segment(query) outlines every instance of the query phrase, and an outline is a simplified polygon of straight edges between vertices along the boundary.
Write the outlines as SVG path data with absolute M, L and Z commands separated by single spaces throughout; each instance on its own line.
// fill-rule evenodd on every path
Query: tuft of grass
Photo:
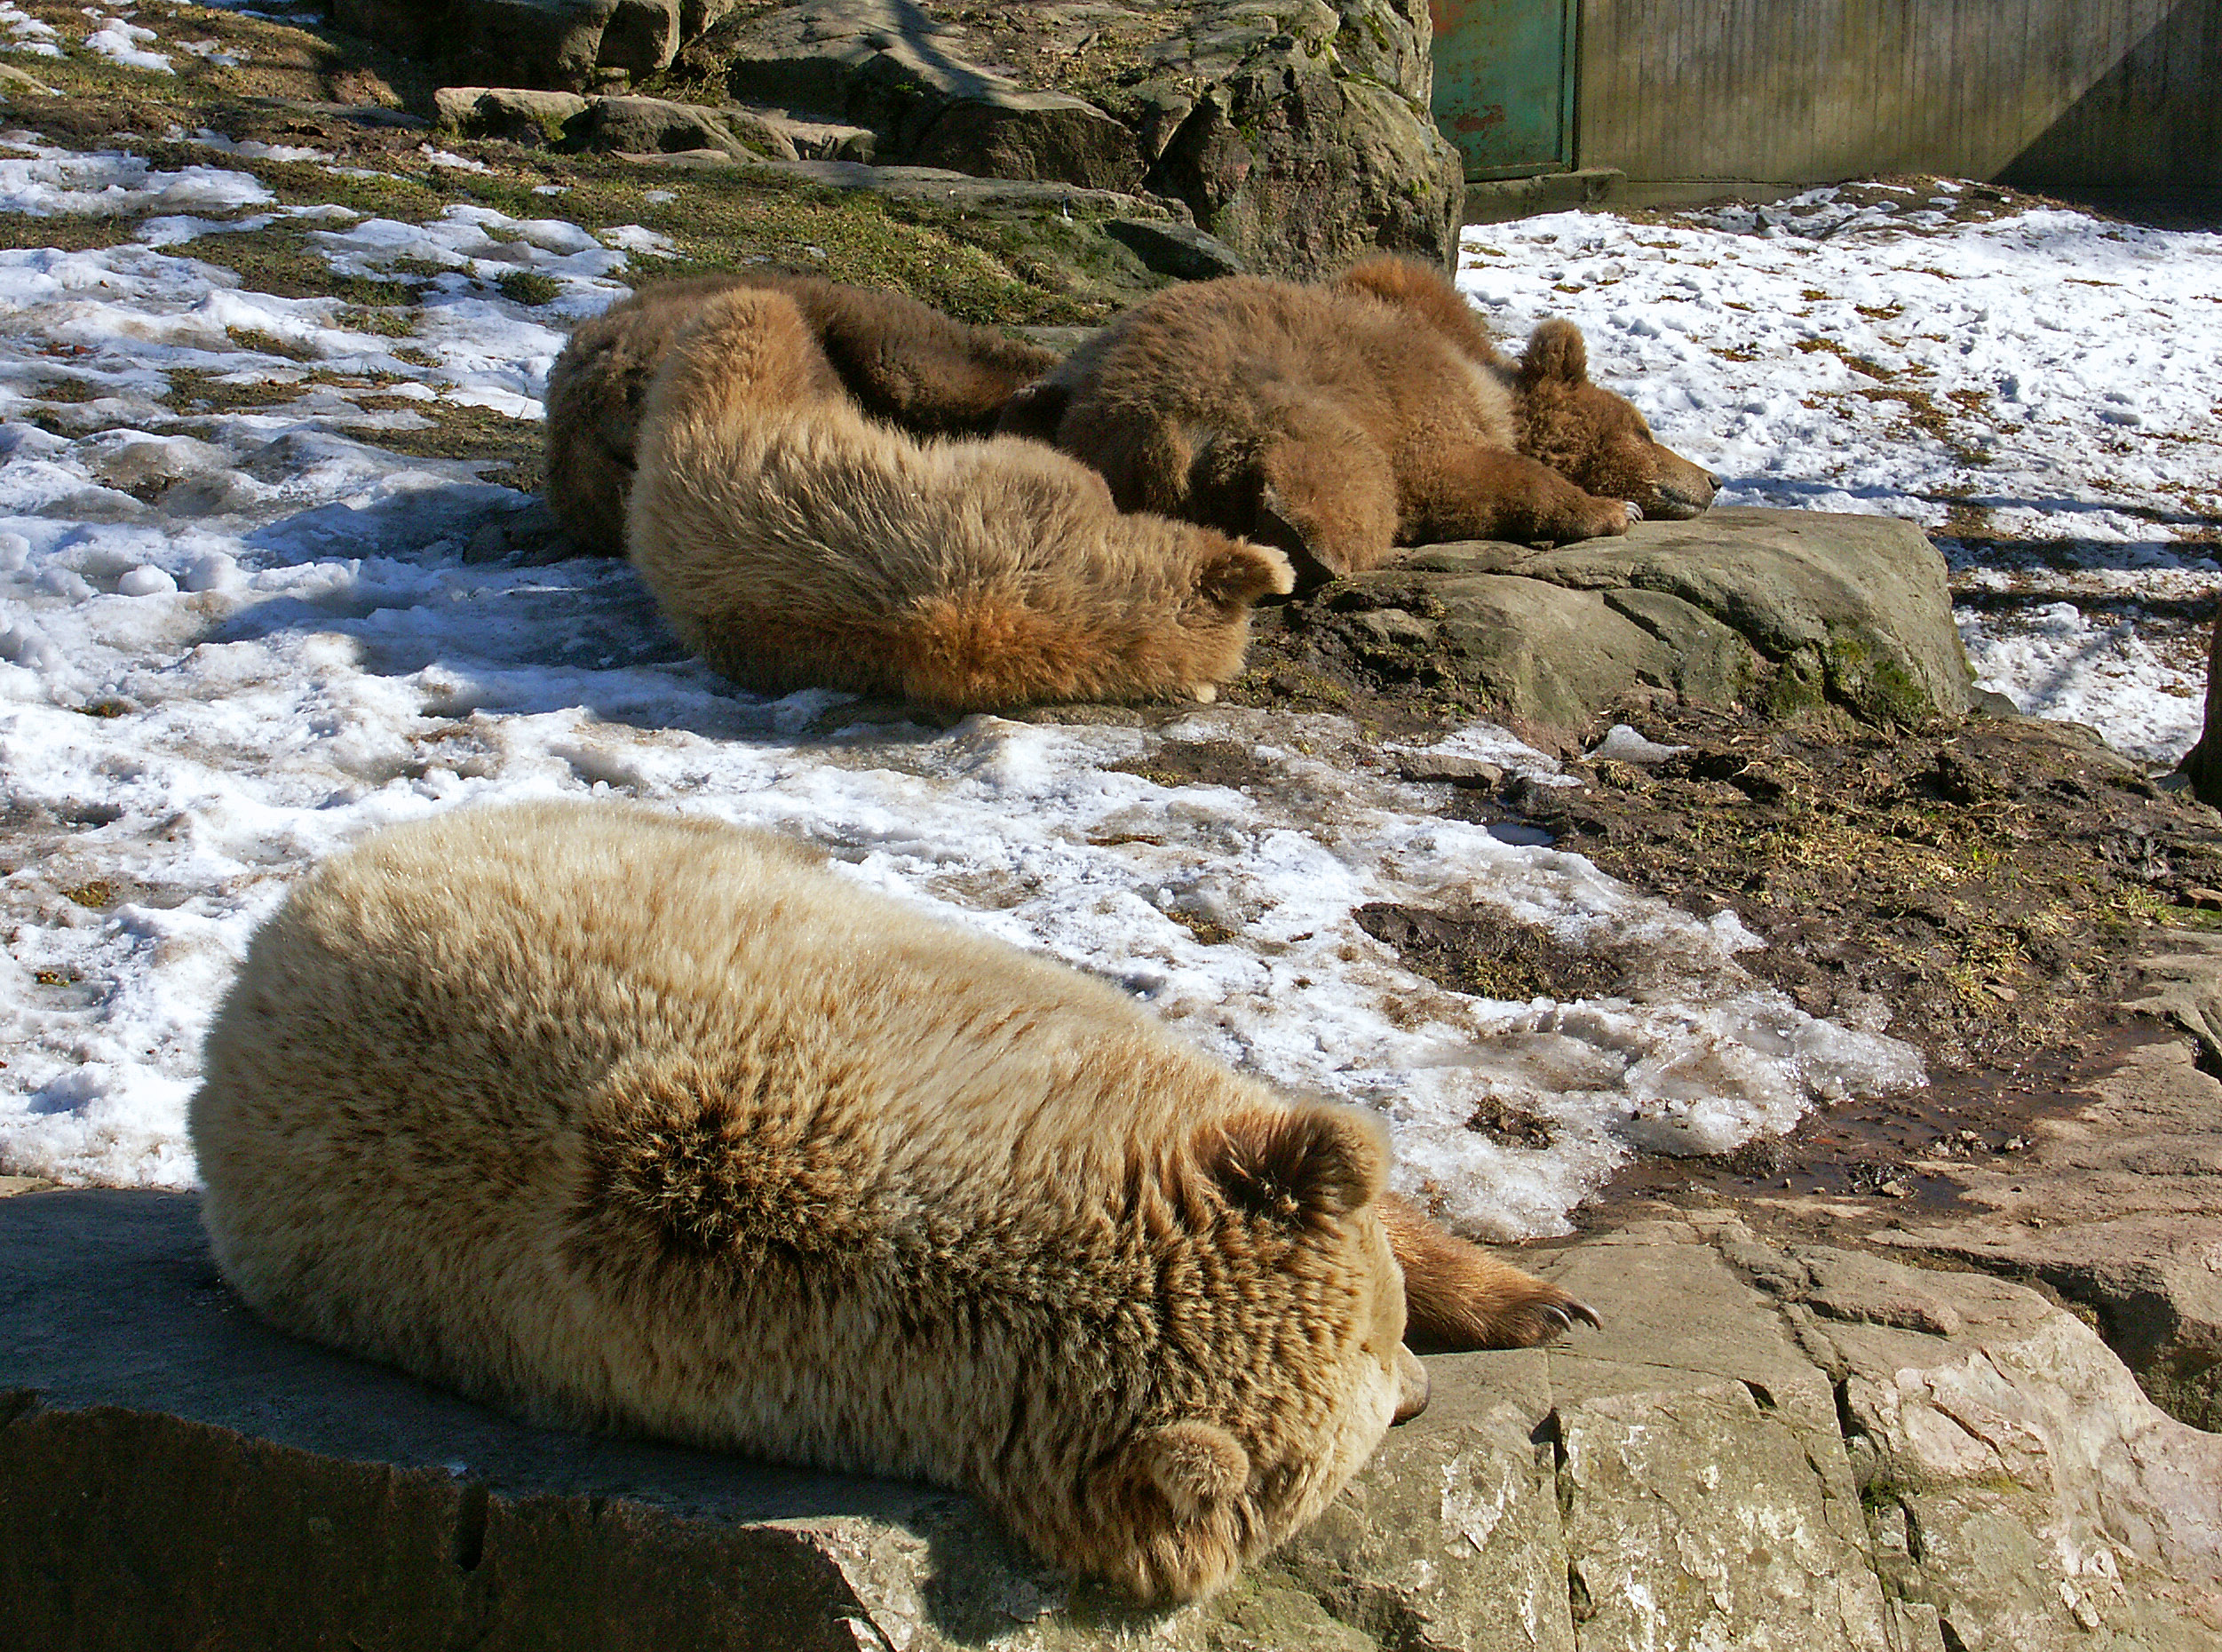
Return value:
M 524 269 L 504 271 L 495 279 L 495 285 L 503 296 L 514 303 L 528 306 L 539 306 L 552 302 L 564 292 L 564 284 L 559 280 L 544 273 Z

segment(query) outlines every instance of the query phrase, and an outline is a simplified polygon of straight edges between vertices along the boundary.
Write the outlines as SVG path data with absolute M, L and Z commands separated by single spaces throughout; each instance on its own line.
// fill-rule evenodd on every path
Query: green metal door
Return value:
M 1468 180 L 1512 178 L 1572 169 L 1575 0 L 1430 0 L 1434 31 L 1432 114 L 1439 127 L 1464 155 Z

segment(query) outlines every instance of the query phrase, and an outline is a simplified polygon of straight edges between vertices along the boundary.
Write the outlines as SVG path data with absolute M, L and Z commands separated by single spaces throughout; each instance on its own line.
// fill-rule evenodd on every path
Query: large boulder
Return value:
M 905 0 L 810 0 L 728 20 L 684 53 L 690 75 L 720 75 L 734 99 L 864 125 L 877 134 L 877 157 L 1008 178 L 1129 191 L 1140 187 L 1181 203 L 1198 225 L 1257 271 L 1312 278 L 1385 248 L 1449 263 L 1464 201 L 1461 162 L 1429 117 L 1429 12 L 1417 0 L 1222 0 L 1200 7 L 1151 4 L 1095 7 L 967 6 L 962 27 Z M 1059 67 L 1086 56 L 1089 99 L 1074 96 Z M 1106 37 L 1122 43 L 1113 57 L 1089 56 Z
M 1636 522 L 1626 536 L 1541 550 L 1488 541 L 1417 547 L 1385 567 L 1337 581 L 1287 612 L 1281 634 L 1264 636 L 1258 660 L 1270 682 L 1276 668 L 1325 669 L 1393 693 L 1399 684 L 1440 695 L 1557 750 L 1582 745 L 1612 708 L 1658 695 L 1705 705 L 1746 704 L 1784 716 L 1812 712 L 1884 727 L 1969 711 L 1975 699 L 1939 555 L 1915 528 L 1890 518 L 1723 507 L 1683 522 Z
M 456 81 L 520 88 L 578 92 L 594 84 L 599 70 L 616 69 L 640 75 L 669 65 L 684 38 L 681 0 L 331 0 L 334 24 L 397 52 L 430 61 Z
M 1579 1246 L 1543 1267 L 1601 1310 L 1607 1329 L 1548 1349 L 1432 1359 L 1431 1408 L 1389 1439 L 1317 1524 L 1207 1603 L 1151 1614 L 1054 1575 L 1013 1547 L 968 1497 L 931 1487 L 776 1468 L 718 1454 L 526 1428 L 388 1370 L 282 1337 L 255 1322 L 215 1278 L 188 1195 L 48 1192 L 0 1198 L 0 1593 L 23 1643 L 130 1648 L 203 1644 L 662 1648 L 921 1652 L 978 1643 L 1036 1652 L 1091 1648 L 1680 1652 L 1726 1647 L 1800 1652 L 2040 1652 L 2100 1645 L 2207 1652 L 2222 1624 L 2222 1443 L 2156 1411 L 2094 1333 L 2027 1288 L 1821 1247 L 1768 1249 L 1733 1221 L 1647 1223 Z
M 1187 28 L 1155 48 L 1150 75 L 1125 92 L 1125 108 L 1139 131 L 1163 139 L 1154 151 L 1148 186 L 1186 203 L 1200 226 L 1230 245 L 1255 269 L 1305 280 L 1333 273 L 1370 252 L 1391 250 L 1451 265 L 1464 203 L 1463 163 L 1429 115 L 1431 28 L 1425 5 L 1375 0 L 1284 0 L 1275 5 L 1220 4 L 1199 8 Z

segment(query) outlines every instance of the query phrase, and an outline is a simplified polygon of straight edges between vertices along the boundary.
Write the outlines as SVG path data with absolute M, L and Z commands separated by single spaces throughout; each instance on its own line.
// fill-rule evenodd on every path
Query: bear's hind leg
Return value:
M 1439 1228 L 1407 1201 L 1385 1195 L 1379 1205 L 1393 1252 L 1404 1270 L 1407 1304 L 1406 1343 L 1419 1353 L 1438 1353 L 1536 1346 L 1571 1330 L 1577 1319 L 1597 1327 L 1599 1315 L 1562 1289 L 1492 1258 L 1479 1248 Z

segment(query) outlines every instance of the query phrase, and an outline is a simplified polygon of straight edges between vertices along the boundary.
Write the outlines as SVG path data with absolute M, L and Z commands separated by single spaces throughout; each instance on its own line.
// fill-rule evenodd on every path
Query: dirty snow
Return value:
M 558 794 L 623 796 L 806 838 L 860 881 L 1117 981 L 1189 1036 L 1286 1090 L 1376 1106 L 1393 1121 L 1406 1186 L 1424 1187 L 1477 1234 L 1545 1233 L 1633 1150 L 1715 1151 L 1787 1125 L 1818 1100 L 1920 1083 L 1919 1058 L 1880 1028 L 1833 1025 L 1754 985 L 1736 960 L 1758 943 L 1730 916 L 1707 920 L 1636 894 L 1531 833 L 1441 821 L 1385 752 L 1338 720 L 1203 711 L 1154 730 L 968 719 L 949 730 L 847 723 L 842 696 L 815 691 L 768 702 L 732 690 L 671 643 L 628 568 L 593 560 L 526 568 L 470 554 L 523 498 L 453 462 L 412 459 L 379 443 L 447 405 L 534 419 L 563 326 L 607 305 L 660 245 L 645 229 L 603 233 L 458 205 L 426 226 L 275 207 L 254 181 L 219 164 L 162 174 L 128 155 L 69 155 L 18 134 L 0 143 L 0 210 L 151 212 L 138 242 L 103 251 L 0 251 L 0 1171 L 117 1185 L 191 1182 L 182 1124 L 202 1032 L 249 934 L 301 869 L 381 824 L 462 805 Z M 1953 265 L 1955 304 L 1994 287 L 1980 355 L 1996 414 L 1995 448 L 2019 456 L 1982 498 L 1996 518 L 2152 537 L 2146 518 L 2103 511 L 2047 419 L 2097 419 L 2108 388 L 2144 432 L 2194 421 L 2169 363 L 2214 348 L 2202 332 L 2072 382 L 2044 355 L 2013 283 L 2056 283 L 2059 265 L 2002 229 L 1912 252 L 1853 230 L 1809 253 L 1700 219 L 1670 230 L 1578 217 L 1523 226 L 1518 258 L 1475 252 L 1469 286 L 1500 322 L 1568 309 L 1554 285 L 1605 286 L 1589 325 L 1601 377 L 1631 384 L 1668 438 L 1730 476 L 1732 500 L 1904 511 L 1933 526 L 1956 461 L 1909 443 L 1862 401 L 1821 421 L 1803 397 L 1836 356 L 1798 352 L 1782 283 L 1841 286 L 1821 321 L 1851 349 L 1951 364 L 1920 332 L 1969 324 L 1955 315 L 1854 328 L 1855 306 L 1906 285 L 1892 258 Z M 1628 999 L 1510 1005 L 1452 994 L 1409 974 L 1355 917 L 1373 901 L 1484 906 L 1582 940 L 1635 944 L 1648 962 Z M 412 338 L 388 338 L 335 299 L 261 296 L 191 255 L 197 240 L 292 210 L 336 274 L 412 271 L 425 293 Z M 1168 746 L 1208 739 L 1253 750 L 1266 778 L 1244 792 L 1163 779 Z M 1553 782 L 1551 761 L 1480 727 L 1439 747 Z M 1551 1121 L 1549 1149 L 1501 1146 L 1465 1124 L 1499 1108 Z M 273 398 L 240 412 L 194 408 L 195 385 L 270 385 Z M 559 296 L 536 308 L 502 297 L 500 276 L 521 269 L 552 278 Z M 2167 260 L 2107 244 L 2123 279 L 2165 286 Z M 1677 259 L 1744 266 L 1736 280 L 1680 286 Z M 2002 652 L 1990 667 L 2009 692 L 2042 698 Z M 2164 572 L 2194 580 L 2213 566 L 2172 548 Z M 2123 462 L 2119 473 L 2155 497 L 2166 483 Z M 2041 241 L 2105 236 L 2058 224 Z

